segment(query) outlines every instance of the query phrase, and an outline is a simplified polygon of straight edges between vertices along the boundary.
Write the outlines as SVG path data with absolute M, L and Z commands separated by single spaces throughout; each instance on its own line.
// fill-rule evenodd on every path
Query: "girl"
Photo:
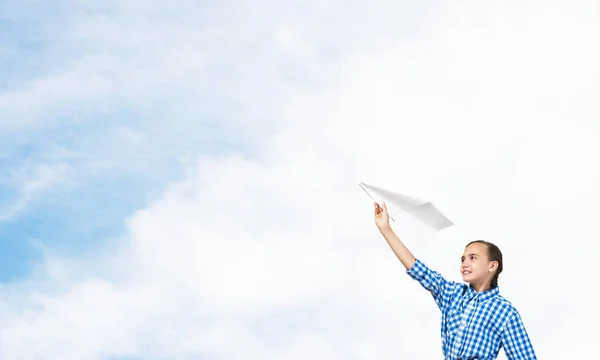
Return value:
M 502 252 L 493 244 L 480 240 L 468 244 L 461 259 L 460 271 L 463 279 L 468 285 L 446 280 L 437 272 L 430 269 L 412 254 L 394 233 L 389 224 L 389 219 L 385 202 L 380 207 L 375 201 L 375 223 L 395 254 L 407 270 L 407 274 L 430 292 L 442 313 L 441 325 L 442 350 L 446 360 L 495 360 L 502 346 L 509 360 L 537 360 L 528 335 L 518 312 L 513 305 L 499 294 L 497 279 L 502 270 Z

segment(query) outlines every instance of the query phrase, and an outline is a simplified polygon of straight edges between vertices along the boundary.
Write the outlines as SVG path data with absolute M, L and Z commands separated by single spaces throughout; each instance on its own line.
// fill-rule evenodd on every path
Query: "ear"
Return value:
M 493 271 L 497 270 L 498 266 L 499 266 L 499 262 L 497 261 L 491 261 L 489 265 L 489 272 L 493 272 Z

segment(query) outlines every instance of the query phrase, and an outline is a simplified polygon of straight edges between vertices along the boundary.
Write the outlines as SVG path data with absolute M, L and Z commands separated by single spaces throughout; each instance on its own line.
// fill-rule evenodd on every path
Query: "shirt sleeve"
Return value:
M 505 353 L 509 360 L 537 360 L 535 353 L 519 313 L 515 310 L 512 316 L 509 317 L 505 326 L 502 332 L 502 341 Z
M 456 283 L 445 279 L 442 275 L 426 266 L 421 260 L 417 259 L 414 265 L 406 272 L 409 276 L 420 283 L 422 287 L 429 291 L 432 295 L 439 308 L 443 311 L 449 302 L 455 287 Z

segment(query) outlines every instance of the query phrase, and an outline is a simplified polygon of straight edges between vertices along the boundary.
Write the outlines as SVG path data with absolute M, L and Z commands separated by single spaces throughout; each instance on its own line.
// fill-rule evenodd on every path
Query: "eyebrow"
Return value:
M 466 256 L 478 256 L 480 255 L 475 253 L 471 253 Z M 465 258 L 464 254 L 462 257 L 461 255 L 461 259 L 464 259 Z

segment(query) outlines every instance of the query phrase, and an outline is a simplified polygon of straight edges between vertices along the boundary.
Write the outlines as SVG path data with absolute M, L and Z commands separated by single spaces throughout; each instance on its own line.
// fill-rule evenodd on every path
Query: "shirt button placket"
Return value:
M 478 293 L 469 302 L 461 323 L 460 332 L 460 338 L 457 344 L 460 344 L 460 348 L 458 352 L 459 355 L 458 360 L 462 360 L 462 353 L 464 349 L 465 334 L 467 329 L 470 324 L 472 317 L 473 310 L 477 307 L 478 301 Z M 467 322 L 468 319 L 468 324 Z

